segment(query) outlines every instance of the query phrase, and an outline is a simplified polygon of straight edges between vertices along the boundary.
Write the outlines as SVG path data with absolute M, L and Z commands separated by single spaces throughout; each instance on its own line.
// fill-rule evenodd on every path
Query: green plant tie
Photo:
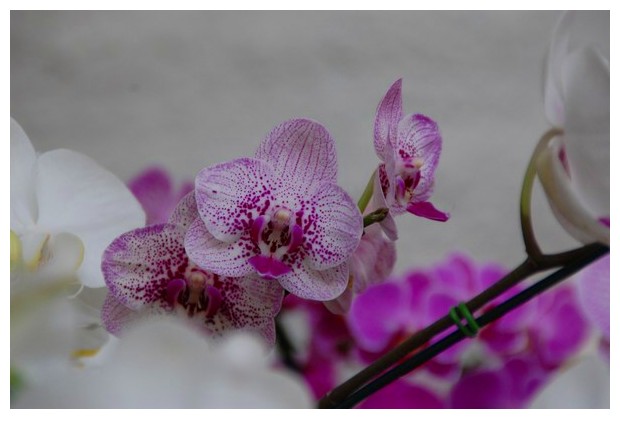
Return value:
M 476 321 L 474 317 L 464 302 L 460 302 L 457 306 L 451 308 L 449 313 L 450 317 L 462 333 L 466 336 L 472 338 L 476 336 L 480 328 Z M 467 323 L 465 324 L 462 323 L 462 319 L 465 319 Z

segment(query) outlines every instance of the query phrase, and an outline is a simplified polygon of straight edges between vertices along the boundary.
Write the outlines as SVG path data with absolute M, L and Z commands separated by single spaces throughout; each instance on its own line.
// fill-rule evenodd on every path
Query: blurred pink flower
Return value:
M 172 177 L 164 168 L 158 167 L 150 167 L 137 175 L 128 182 L 128 187 L 141 204 L 147 216 L 146 224 L 149 225 L 162 223 L 166 223 L 177 204 L 186 194 L 193 190 L 193 183 L 188 181 L 182 183 L 179 189 L 175 191 Z
M 523 407 L 549 375 L 579 351 L 589 333 L 588 323 L 581 312 L 574 289 L 564 284 L 522 306 L 481 330 L 476 339 L 461 341 L 423 366 L 417 373 L 423 373 L 426 381 L 435 380 L 429 385 L 421 384 L 420 388 L 447 384 L 452 393 L 445 398 L 447 407 Z M 413 271 L 401 278 L 374 285 L 355 299 L 347 318 L 351 334 L 360 350 L 359 356 L 370 362 L 407 336 L 447 314 L 452 307 L 471 298 L 503 276 L 506 271 L 496 264 L 478 265 L 465 255 L 455 254 L 433 268 Z M 474 398 L 471 393 L 486 384 L 489 395 L 482 392 Z M 499 298 L 504 299 L 518 292 L 522 287 L 518 286 Z M 402 381 L 418 383 L 416 373 Z

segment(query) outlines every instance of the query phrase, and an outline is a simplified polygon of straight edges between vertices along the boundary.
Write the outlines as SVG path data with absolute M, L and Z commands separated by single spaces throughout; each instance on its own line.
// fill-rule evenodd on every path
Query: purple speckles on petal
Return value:
M 356 205 L 346 192 L 333 183 L 323 183 L 318 188 L 311 200 L 310 212 L 307 216 L 313 219 L 312 226 L 308 229 L 306 239 L 309 249 L 309 262 L 315 269 L 322 269 L 334 267 L 346 261 L 358 246 L 362 234 L 363 222 L 361 215 Z
M 274 181 L 272 168 L 265 162 L 257 159 L 243 158 L 231 162 L 219 164 L 203 169 L 196 178 L 196 200 L 199 213 L 209 232 L 220 241 L 232 242 L 238 239 L 247 232 L 252 220 L 263 214 L 269 206 L 270 201 L 273 197 Z
M 103 254 L 102 269 L 105 281 L 112 293 L 124 304 L 133 309 L 137 309 L 146 304 L 159 300 L 162 292 L 170 280 L 176 278 L 181 278 L 188 264 L 188 260 L 183 247 L 184 229 L 168 224 L 160 224 L 134 230 L 124 234 L 113 241 Z

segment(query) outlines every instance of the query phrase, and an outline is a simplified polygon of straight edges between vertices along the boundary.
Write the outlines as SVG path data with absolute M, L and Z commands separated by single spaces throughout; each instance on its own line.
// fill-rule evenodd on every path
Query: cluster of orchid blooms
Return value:
M 149 314 L 163 312 L 181 313 L 197 323 L 209 334 L 219 334 L 232 329 L 256 330 L 272 345 L 275 341 L 274 319 L 280 310 L 285 292 L 305 299 L 330 302 L 329 308 L 346 311 L 351 302 L 350 291 L 363 292 L 369 275 L 378 281 L 391 271 L 395 257 L 382 259 L 383 267 L 370 267 L 374 273 L 356 273 L 369 267 L 355 262 L 363 258 L 380 260 L 377 251 L 389 244 L 380 231 L 364 233 L 362 213 L 349 195 L 336 184 L 337 166 L 334 142 L 326 129 L 318 123 L 305 119 L 294 119 L 280 124 L 271 131 L 260 145 L 254 158 L 243 158 L 205 168 L 196 176 L 195 189 L 182 198 L 166 222 L 132 230 L 115 239 L 103 254 L 102 270 L 109 293 L 103 309 L 103 319 L 108 331 L 117 334 L 126 325 Z M 420 114 L 403 117 L 400 79 L 390 89 L 378 109 L 375 130 L 375 147 L 383 162 L 374 174 L 377 178 L 370 207 L 389 209 L 381 223 L 394 239 L 396 235 L 392 216 L 406 211 L 439 220 L 447 220 L 449 216 L 440 212 L 428 201 L 441 148 L 441 139 L 436 123 Z
M 287 364 L 301 375 L 317 400 L 343 381 L 343 375 L 364 367 L 406 337 L 448 313 L 451 308 L 477 294 L 503 276 L 505 270 L 494 264 L 476 264 L 465 255 L 455 254 L 433 268 L 414 270 L 399 278 L 388 279 L 396 259 L 396 216 L 407 213 L 444 223 L 450 216 L 430 203 L 442 142 L 437 123 L 422 114 L 403 114 L 401 79 L 392 85 L 378 105 L 374 126 L 374 147 L 380 162 L 358 204 L 336 183 L 337 164 L 334 140 L 323 125 L 308 119 L 290 119 L 270 130 L 253 156 L 207 167 L 177 192 L 164 170 L 152 169 L 125 185 L 85 156 L 63 149 L 37 155 L 19 124 L 11 122 L 11 268 L 12 312 L 19 311 L 18 303 L 71 287 L 72 299 L 84 308 L 90 287 L 103 292 L 88 319 L 79 318 L 81 339 L 68 341 L 83 365 L 108 339 L 99 327 L 99 342 L 83 335 L 101 325 L 113 336 L 135 338 L 132 332 L 167 315 L 182 321 L 206 338 L 220 338 L 238 331 L 256 334 L 270 347 L 277 343 L 276 316 L 285 329 L 296 320 L 305 328 L 278 333 L 293 338 Z M 368 408 L 524 407 L 550 376 L 582 348 L 590 334 L 590 319 L 603 330 L 603 343 L 609 344 L 609 301 L 565 284 L 489 326 L 475 340 L 457 345 L 409 376 L 395 382 L 360 404 Z M 589 159 L 598 162 L 600 158 L 584 155 L 577 163 L 572 156 L 583 151 L 573 127 L 579 114 L 594 115 L 592 102 L 582 109 L 567 107 L 553 124 L 563 126 L 566 138 L 542 151 L 539 175 L 557 217 L 578 240 L 609 243 L 609 183 L 597 182 L 580 167 Z M 592 52 L 587 50 L 585 56 L 550 55 L 551 71 L 565 57 L 575 64 L 569 77 L 579 82 L 566 86 L 583 88 L 578 79 L 591 75 Z M 609 289 L 609 259 L 577 280 Z M 556 113 L 582 92 L 566 94 L 547 81 L 549 106 Z M 554 52 L 572 47 L 564 29 L 575 18 L 569 14 L 556 33 Z M 599 193 L 603 197 L 594 204 L 584 205 L 579 193 L 585 181 L 588 203 Z M 524 287 L 517 285 L 506 295 L 513 295 Z M 85 220 L 83 212 L 97 214 Z M 598 62 L 594 72 L 602 73 Z M 287 405 L 303 406 L 303 401 Z M 607 60 L 607 98 L 609 81 Z

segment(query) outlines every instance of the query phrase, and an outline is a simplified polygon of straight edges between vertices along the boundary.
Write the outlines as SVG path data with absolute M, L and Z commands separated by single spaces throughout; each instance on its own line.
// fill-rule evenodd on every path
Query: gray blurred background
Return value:
M 203 166 L 253 154 L 264 135 L 276 124 L 291 117 L 310 117 L 323 123 L 335 138 L 339 159 L 339 183 L 357 200 L 378 161 L 371 143 L 376 106 L 394 80 L 403 77 L 404 113 L 422 112 L 439 122 L 444 144 L 432 202 L 453 215 L 445 225 L 407 215 L 397 219 L 400 232 L 396 273 L 437 262 L 451 251 L 465 251 L 480 261 L 497 261 L 512 267 L 524 258 L 518 215 L 518 203 L 522 177 L 535 144 L 548 127 L 544 115 L 541 91 L 544 53 L 559 12 L 136 12 L 12 12 L 11 17 L 11 115 L 22 125 L 39 151 L 65 147 L 84 152 L 125 180 L 154 163 L 168 168 L 177 180 L 192 179 Z M 556 223 L 539 189 L 534 198 L 534 224 L 543 248 L 552 251 L 576 245 Z M 608 400 L 608 387 L 602 386 L 602 393 L 588 404 L 570 397 L 554 405 L 555 396 L 540 406 L 601 406 Z

